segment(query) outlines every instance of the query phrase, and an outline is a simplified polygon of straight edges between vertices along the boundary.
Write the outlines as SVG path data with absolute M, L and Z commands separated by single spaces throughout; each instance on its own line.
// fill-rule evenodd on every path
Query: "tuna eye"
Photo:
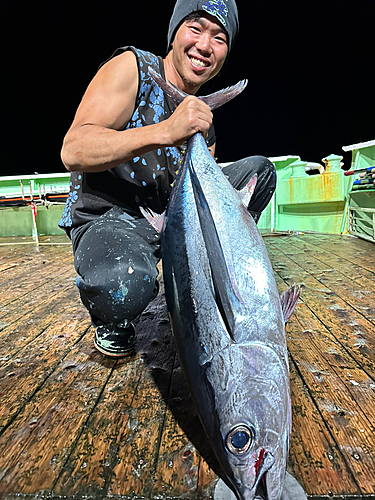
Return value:
M 245 425 L 238 425 L 231 430 L 228 434 L 226 438 L 226 445 L 230 452 L 236 455 L 240 455 L 246 453 L 252 445 L 254 437 L 254 433 L 253 429 Z

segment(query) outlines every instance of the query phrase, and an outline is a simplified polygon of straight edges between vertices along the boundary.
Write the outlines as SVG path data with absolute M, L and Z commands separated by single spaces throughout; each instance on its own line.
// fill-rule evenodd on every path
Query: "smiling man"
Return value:
M 139 207 L 148 207 L 159 214 L 165 210 L 182 157 L 185 143 L 196 132 L 202 132 L 212 155 L 215 151 L 215 135 L 210 108 L 194 96 L 201 86 L 216 75 L 222 68 L 238 34 L 238 11 L 234 0 L 177 0 L 168 31 L 168 53 L 164 60 L 151 53 L 128 46 L 117 49 L 110 59 L 102 65 L 88 87 L 64 141 L 61 156 L 65 166 L 71 173 L 71 189 L 60 224 L 71 238 L 78 276 L 77 283 L 82 301 L 88 310 L 95 329 L 95 347 L 106 356 L 123 357 L 133 352 L 136 338 L 133 322 L 158 293 L 157 264 L 160 258 L 160 238 L 141 215 Z M 224 172 L 234 187 L 241 189 L 254 173 L 258 173 L 258 184 L 248 209 L 256 221 L 273 194 L 277 182 L 273 165 L 264 157 L 252 156 L 225 167 Z M 177 108 L 153 81 L 148 71 L 150 67 L 189 95 Z

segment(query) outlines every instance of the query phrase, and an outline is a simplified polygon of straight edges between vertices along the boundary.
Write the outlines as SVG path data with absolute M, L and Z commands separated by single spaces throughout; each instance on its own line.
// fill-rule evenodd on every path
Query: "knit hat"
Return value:
M 239 28 L 238 12 L 235 0 L 177 0 L 169 25 L 168 36 L 168 41 L 167 52 L 177 29 L 185 17 L 194 12 L 199 11 L 207 12 L 209 14 L 216 17 L 228 35 L 228 53 L 229 53 L 233 45 L 238 34 Z

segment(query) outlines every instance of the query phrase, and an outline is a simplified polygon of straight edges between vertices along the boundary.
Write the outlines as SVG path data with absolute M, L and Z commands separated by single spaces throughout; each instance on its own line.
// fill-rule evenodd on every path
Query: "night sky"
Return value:
M 202 87 L 202 93 L 207 94 L 246 78 L 250 81 L 248 87 L 242 95 L 214 113 L 217 138 L 217 157 L 224 162 L 255 154 L 268 156 L 299 155 L 303 160 L 320 162 L 322 158 L 332 153 L 343 155 L 346 163 L 350 163 L 350 154 L 342 152 L 342 146 L 375 139 L 375 87 L 374 36 L 375 2 L 371 0 L 365 2 L 333 1 L 295 2 L 267 0 L 240 2 L 240 34 L 223 73 Z M 63 137 L 70 125 L 83 93 L 98 67 L 118 46 L 131 45 L 164 56 L 166 48 L 166 35 L 174 0 L 97 1 L 21 0 L 2 5 L 2 63 L 1 175 L 38 172 L 43 173 L 65 171 L 59 156 Z

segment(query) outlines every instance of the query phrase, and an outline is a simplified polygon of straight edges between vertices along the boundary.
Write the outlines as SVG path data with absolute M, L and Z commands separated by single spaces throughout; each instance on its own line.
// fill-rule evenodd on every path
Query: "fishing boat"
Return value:
M 221 471 L 203 431 L 186 387 L 174 346 L 164 301 L 162 279 L 160 293 L 139 319 L 136 356 L 118 361 L 103 357 L 93 346 L 93 329 L 78 296 L 70 242 L 57 226 L 69 191 L 69 174 L 0 177 L 0 400 L 0 497 L 7 500 L 19 498 L 116 499 L 213 498 Z M 359 172 L 375 165 L 375 140 L 342 148 L 352 154 L 351 175 L 345 175 L 341 155 L 329 155 L 319 164 L 312 164 L 295 155 L 271 158 L 277 169 L 278 188 L 258 224 L 265 241 L 280 292 L 295 282 L 303 284 L 301 298 L 286 329 L 290 363 L 293 422 L 288 470 L 298 481 L 310 499 L 374 499 L 375 491 L 375 191 L 371 184 L 356 184 Z

